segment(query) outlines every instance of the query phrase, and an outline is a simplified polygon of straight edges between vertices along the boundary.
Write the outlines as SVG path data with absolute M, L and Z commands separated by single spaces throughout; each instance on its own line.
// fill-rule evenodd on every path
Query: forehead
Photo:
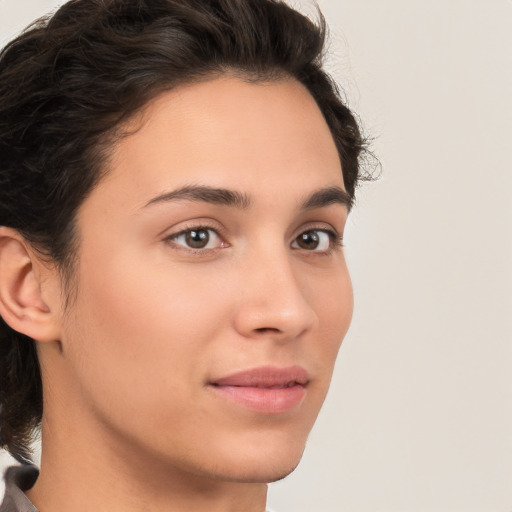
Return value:
M 229 76 L 185 86 L 162 94 L 147 105 L 141 114 L 127 128 L 131 134 L 118 143 L 111 158 L 105 186 L 116 186 L 118 191 L 135 192 L 144 203 L 163 190 L 199 183 L 226 188 L 234 188 L 251 194 L 266 191 L 289 190 L 291 184 L 298 189 L 303 185 L 309 189 L 329 185 L 343 187 L 342 173 L 338 154 L 329 129 L 313 98 L 301 84 L 291 79 L 264 83 L 250 83 Z

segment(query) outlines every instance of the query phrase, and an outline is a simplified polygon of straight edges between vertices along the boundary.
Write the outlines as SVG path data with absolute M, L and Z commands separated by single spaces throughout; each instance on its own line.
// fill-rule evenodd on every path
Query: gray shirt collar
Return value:
M 24 492 L 33 486 L 38 476 L 39 472 L 35 466 L 27 465 L 15 466 L 8 468 L 5 474 L 5 493 L 3 501 L 0 507 L 0 512 L 39 512 L 30 501 Z

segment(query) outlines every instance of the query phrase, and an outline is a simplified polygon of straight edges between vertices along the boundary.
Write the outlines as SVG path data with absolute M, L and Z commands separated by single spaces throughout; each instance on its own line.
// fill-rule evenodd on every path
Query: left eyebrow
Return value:
M 315 192 L 311 195 L 302 203 L 301 208 L 303 210 L 310 210 L 325 207 L 334 204 L 340 204 L 346 206 L 349 212 L 353 204 L 353 199 L 344 189 L 333 186 L 321 189 Z

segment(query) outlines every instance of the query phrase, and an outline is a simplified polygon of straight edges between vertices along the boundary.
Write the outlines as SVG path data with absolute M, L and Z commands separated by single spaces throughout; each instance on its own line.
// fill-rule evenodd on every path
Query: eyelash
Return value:
M 181 230 L 166 237 L 164 241 L 168 242 L 173 250 L 181 251 L 185 251 L 193 255 L 202 256 L 210 253 L 219 249 L 223 249 L 230 246 L 227 242 L 221 241 L 227 245 L 222 247 L 210 248 L 204 248 L 194 249 L 180 244 L 176 244 L 174 240 L 181 236 L 194 231 L 213 231 L 222 241 L 223 239 L 222 231 L 216 227 L 206 223 L 197 225 L 188 226 Z M 330 241 L 329 248 L 324 251 L 319 251 L 296 248 L 293 250 L 302 250 L 306 253 L 310 253 L 320 256 L 325 256 L 330 254 L 334 251 L 344 247 L 342 234 L 341 236 L 333 229 L 328 229 L 324 227 L 312 226 L 299 233 L 293 240 L 295 242 L 300 235 L 310 232 L 321 232 L 328 235 Z

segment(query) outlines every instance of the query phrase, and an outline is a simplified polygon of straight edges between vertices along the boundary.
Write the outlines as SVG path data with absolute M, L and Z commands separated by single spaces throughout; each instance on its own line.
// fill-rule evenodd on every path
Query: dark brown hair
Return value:
M 65 281 L 69 284 L 78 243 L 74 219 L 78 208 L 105 172 L 108 150 L 120 135 L 119 128 L 155 96 L 178 85 L 229 72 L 251 81 L 266 81 L 292 77 L 305 85 L 315 99 L 329 126 L 340 156 L 346 190 L 353 199 L 360 172 L 360 160 L 364 145 L 356 119 L 342 101 L 334 83 L 322 69 L 325 33 L 325 23 L 320 13 L 317 25 L 279 0 L 71 0 L 50 17 L 38 20 L 0 53 L 0 225 L 14 227 L 43 255 L 57 264 Z M 42 386 L 34 341 L 12 330 L 0 317 L 0 441 L 18 460 L 30 460 L 29 442 L 42 417 Z

